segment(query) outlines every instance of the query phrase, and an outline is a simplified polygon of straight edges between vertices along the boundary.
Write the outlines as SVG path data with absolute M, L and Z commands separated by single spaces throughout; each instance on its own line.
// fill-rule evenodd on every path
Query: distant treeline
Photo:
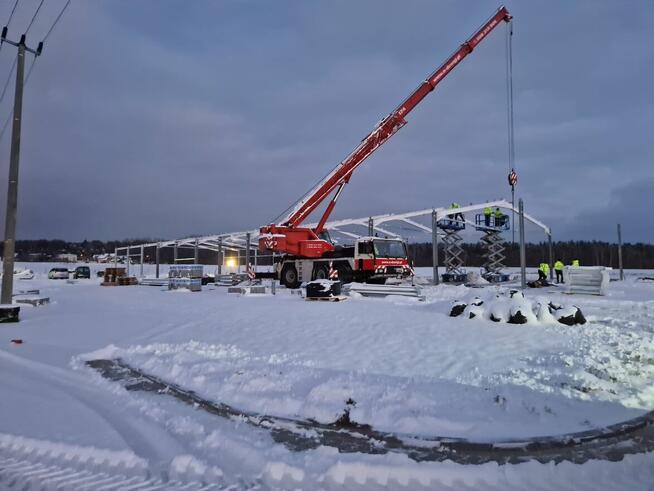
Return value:
M 134 244 L 148 243 L 158 241 L 155 239 L 133 239 L 118 241 L 85 240 L 81 242 L 73 242 L 61 240 L 52 240 L 40 239 L 38 240 L 17 240 L 16 246 L 17 259 L 21 261 L 48 261 L 53 260 L 58 254 L 75 254 L 82 260 L 91 258 L 95 255 L 113 253 L 116 248 Z M 0 242 L 0 250 L 4 250 L 4 244 Z
M 85 240 L 80 242 L 41 239 L 37 240 L 20 240 L 16 242 L 16 257 L 18 261 L 31 262 L 44 262 L 61 260 L 57 256 L 65 254 L 75 254 L 79 261 L 92 261 L 95 256 L 100 256 L 114 253 L 115 249 L 128 246 L 135 246 L 146 243 L 157 243 L 162 239 L 145 238 L 116 241 Z M 199 254 L 199 263 L 204 264 L 217 264 L 217 253 L 213 251 L 200 249 Z M 174 259 L 174 251 L 172 246 L 160 249 L 160 263 L 172 263 Z M 178 258 L 187 261 L 194 256 L 193 246 L 179 247 Z M 144 261 L 148 263 L 155 263 L 155 247 L 149 247 L 144 249 Z M 139 261 L 139 248 L 135 247 L 131 251 L 132 260 Z M 2 251 L 4 243 L 0 242 L 0 251 Z M 121 254 L 125 253 L 124 249 Z
M 553 242 L 553 249 L 554 261 L 560 260 L 569 265 L 573 259 L 578 259 L 581 265 L 592 266 L 599 265 L 618 268 L 618 248 L 617 244 L 595 241 L 567 241 L 567 242 Z M 654 269 L 654 244 L 634 243 L 622 245 L 623 264 L 624 268 L 633 269 Z M 409 253 L 416 266 L 432 266 L 432 243 L 427 243 L 409 244 Z M 526 263 L 530 266 L 535 266 L 542 262 L 547 262 L 549 257 L 548 242 L 526 244 Z M 481 266 L 484 262 L 484 254 L 485 250 L 480 243 L 463 243 L 465 263 L 469 266 Z M 519 244 L 506 243 L 506 266 L 519 266 Z M 439 252 L 439 264 L 443 266 L 444 252 L 441 246 Z
M 138 239 L 118 241 L 100 241 L 96 240 L 77 242 L 44 240 L 19 240 L 16 245 L 17 259 L 21 261 L 52 261 L 60 254 L 76 254 L 80 260 L 89 260 L 95 255 L 113 253 L 116 247 L 154 242 L 158 239 Z M 594 241 L 553 242 L 554 260 L 560 259 L 567 265 L 574 259 L 579 259 L 581 265 L 600 265 L 618 268 L 618 248 L 616 244 Z M 654 269 L 654 244 L 635 243 L 623 245 L 623 262 L 625 268 L 636 269 Z M 409 245 L 409 254 L 415 266 L 432 266 L 432 243 L 414 243 Z M 527 243 L 526 250 L 527 265 L 532 266 L 548 260 L 548 243 Z M 463 243 L 466 266 L 481 266 L 484 261 L 483 257 L 484 251 L 480 243 Z M 519 266 L 519 244 L 506 243 L 507 266 Z M 201 263 L 216 264 L 216 252 L 201 250 L 199 255 Z M 161 251 L 160 259 L 163 263 L 172 261 L 172 247 Z M 145 261 L 153 262 L 153 249 L 145 250 Z M 193 257 L 192 250 L 185 249 L 180 251 L 179 257 Z M 444 253 L 442 246 L 439 251 L 439 263 L 443 265 Z

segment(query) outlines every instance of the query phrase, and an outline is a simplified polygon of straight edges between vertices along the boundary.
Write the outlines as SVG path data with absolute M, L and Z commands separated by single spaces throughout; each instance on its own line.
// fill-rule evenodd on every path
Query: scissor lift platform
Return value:
M 484 256 L 485 260 L 483 267 L 485 271 L 482 275 L 483 278 L 492 283 L 497 283 L 509 281 L 510 276 L 502 271 L 505 267 L 504 262 L 506 258 L 504 241 L 501 235 L 502 232 L 509 230 L 510 225 L 508 216 L 497 217 L 493 214 L 489 216 L 484 214 L 477 214 L 475 217 L 475 229 L 484 233 L 481 239 L 481 241 L 486 249 Z
M 467 279 L 466 273 L 463 267 L 464 261 L 463 257 L 464 251 L 461 245 L 463 239 L 458 233 L 465 229 L 465 221 L 451 218 L 446 218 L 438 221 L 436 226 L 445 232 L 443 239 L 445 251 L 445 266 L 446 272 L 441 276 L 443 283 L 465 283 Z

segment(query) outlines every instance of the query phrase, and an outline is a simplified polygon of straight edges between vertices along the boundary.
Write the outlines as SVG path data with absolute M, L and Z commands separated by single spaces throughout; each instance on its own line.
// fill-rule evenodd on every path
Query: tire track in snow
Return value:
M 65 370 L 58 367 L 26 359 L 0 350 L 0 361 L 4 360 L 10 363 L 20 365 L 24 370 L 21 374 L 21 378 L 32 378 L 41 383 L 46 382 L 71 398 L 77 401 L 100 418 L 122 438 L 125 443 L 135 454 L 148 460 L 154 468 L 153 472 L 163 469 L 177 455 L 189 453 L 187 448 L 174 438 L 170 433 L 142 415 L 135 408 L 128 412 L 127 408 L 115 406 L 115 399 L 99 388 L 88 384 L 88 379 L 76 373 Z
M 178 481 L 165 482 L 159 479 L 145 476 L 132 476 L 116 473 L 109 469 L 105 472 L 52 465 L 13 458 L 0 458 L 0 488 L 4 490 L 39 491 L 155 491 L 163 490 L 190 491 L 204 491 L 226 489 L 226 485 L 208 484 L 197 482 L 186 483 Z

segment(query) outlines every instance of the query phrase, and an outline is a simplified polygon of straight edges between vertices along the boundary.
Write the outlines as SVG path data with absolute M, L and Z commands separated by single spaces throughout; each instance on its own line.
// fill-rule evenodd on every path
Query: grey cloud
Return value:
M 143 236 L 171 237 L 254 228 L 271 220 L 349 153 L 367 133 L 497 7 L 491 3 L 458 4 L 425 2 L 239 2 L 121 1 L 74 3 L 48 44 L 26 90 L 19 218 L 19 237 L 112 238 Z M 515 16 L 514 57 L 516 100 L 516 155 L 520 182 L 518 188 L 531 213 L 553 226 L 559 238 L 599 238 L 615 226 L 590 216 L 636 182 L 651 180 L 651 124 L 654 102 L 649 85 L 654 73 L 654 50 L 648 40 L 654 7 L 645 2 L 532 2 L 509 5 Z M 335 217 L 358 216 L 507 197 L 504 29 L 500 27 L 408 117 L 409 124 L 356 173 L 336 209 Z M 9 69 L 9 49 L 0 51 L 0 68 Z M 641 207 L 651 206 L 651 196 L 640 192 Z M 0 151 L 8 157 L 9 140 L 5 134 Z M 0 177 L 7 173 L 7 157 L 1 160 Z M 647 240 L 654 241 L 654 231 L 643 231 Z M 0 185 L 0 204 L 6 199 Z M 9 110 L 5 100 L 0 115 Z

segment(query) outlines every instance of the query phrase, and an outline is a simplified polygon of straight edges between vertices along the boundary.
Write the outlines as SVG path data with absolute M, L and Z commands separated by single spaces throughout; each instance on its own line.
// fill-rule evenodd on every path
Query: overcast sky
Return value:
M 170 238 L 244 230 L 270 222 L 348 154 L 382 117 L 394 108 L 498 7 L 497 2 L 411 1 L 262 1 L 74 0 L 44 48 L 25 91 L 19 200 L 18 238 L 104 239 L 138 237 Z M 647 1 L 507 2 L 514 17 L 514 67 L 517 194 L 525 199 L 526 210 L 552 227 L 556 239 L 614 239 L 616 222 L 622 222 L 626 241 L 654 241 L 654 94 L 654 47 L 651 41 L 654 3 Z M 505 72 L 505 27 L 500 26 L 408 116 L 408 124 L 356 172 L 340 200 L 333 218 L 355 217 L 511 197 L 508 183 Z M 42 38 L 66 0 L 46 0 L 27 38 L 33 46 Z M 8 37 L 20 37 L 40 0 L 20 0 Z M 0 208 L 4 217 L 10 134 L 8 130 L 0 143 Z M 0 53 L 0 83 L 4 84 L 17 50 L 5 44 Z M 0 108 L 0 125 L 7 117 L 13 97 L 13 81 Z M 15 0 L 0 0 L 0 22 L 5 23 Z

